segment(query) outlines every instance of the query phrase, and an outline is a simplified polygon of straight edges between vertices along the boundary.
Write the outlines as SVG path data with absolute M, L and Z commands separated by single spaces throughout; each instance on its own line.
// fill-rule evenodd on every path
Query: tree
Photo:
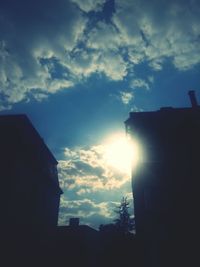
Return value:
M 130 216 L 129 211 L 129 207 L 130 209 L 129 203 L 127 199 L 127 197 L 123 197 L 120 204 L 115 211 L 118 215 L 118 218 L 114 220 L 115 224 L 121 231 L 125 233 L 129 233 L 130 231 L 134 229 L 134 221 Z

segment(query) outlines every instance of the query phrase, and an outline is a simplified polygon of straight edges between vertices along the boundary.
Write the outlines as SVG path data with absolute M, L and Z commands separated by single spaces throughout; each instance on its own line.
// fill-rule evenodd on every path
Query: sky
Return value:
M 120 159 L 113 164 L 108 152 L 115 151 L 115 144 L 125 137 L 124 121 L 128 118 L 130 112 L 154 111 L 164 106 L 181 107 L 189 107 L 190 103 L 187 93 L 190 89 L 195 90 L 200 102 L 200 0 L 194 0 L 67 0 L 42 0 L 38 1 L 30 0 L 0 0 L 0 115 L 26 113 L 58 161 L 58 169 L 60 185 L 63 191 L 60 206 L 59 225 L 67 225 L 70 217 L 79 217 L 82 224 L 87 224 L 96 228 L 101 224 L 112 223 L 116 215 L 113 211 L 123 196 L 127 196 L 132 204 L 131 183 L 130 172 L 126 167 L 119 164 Z M 133 208 L 131 204 L 130 213 L 133 214 Z

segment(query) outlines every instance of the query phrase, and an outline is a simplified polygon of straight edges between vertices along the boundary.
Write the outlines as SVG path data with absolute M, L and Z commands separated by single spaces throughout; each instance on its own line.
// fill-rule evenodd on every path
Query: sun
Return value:
M 139 157 L 139 146 L 137 142 L 132 140 L 128 139 L 125 134 L 117 134 L 113 135 L 106 140 L 104 144 L 105 149 L 104 154 L 104 159 L 106 163 L 119 171 L 129 174 L 130 174 L 132 169 L 137 165 Z

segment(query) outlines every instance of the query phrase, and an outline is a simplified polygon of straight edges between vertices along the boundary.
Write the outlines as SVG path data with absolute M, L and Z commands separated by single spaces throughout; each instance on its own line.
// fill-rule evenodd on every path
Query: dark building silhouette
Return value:
M 133 234 L 129 233 L 125 233 L 119 230 L 114 224 L 102 225 L 101 226 L 99 231 L 87 225 L 81 225 L 78 218 L 71 218 L 68 226 L 58 226 L 55 232 L 55 234 L 52 242 L 47 241 L 46 248 L 49 244 L 53 244 L 53 247 L 47 250 L 58 253 L 57 255 L 51 254 L 55 260 L 55 265 L 63 265 L 67 262 L 68 266 L 80 267 L 78 266 L 89 267 L 128 267 L 134 261 L 134 266 L 138 267 L 137 262 L 137 252 L 136 241 Z M 50 261 L 53 262 L 53 259 Z
M 20 229 L 46 228 L 58 225 L 57 224 L 59 207 L 60 195 L 62 192 L 59 186 L 57 171 L 57 161 L 29 120 L 26 115 L 5 115 L 0 117 L 0 181 L 1 185 L 0 194 L 0 208 L 1 214 L 0 227 L 6 229 Z
M 198 105 L 193 91 L 189 92 L 192 108 L 176 108 L 166 107 L 154 112 L 131 112 L 129 118 L 125 123 L 127 131 L 132 137 L 137 139 L 141 143 L 143 156 L 132 176 L 132 185 L 134 201 L 136 231 L 136 235 L 139 242 L 141 254 L 141 261 L 145 267 L 182 266 L 198 266 L 197 262 L 198 258 L 198 246 L 199 240 L 197 234 L 199 231 L 198 216 L 199 218 L 199 195 L 200 163 L 200 108 Z
M 46 246 L 52 243 L 52 247 L 47 251 L 51 251 L 53 256 L 51 262 L 55 262 L 54 266 L 64 265 L 69 266 L 80 267 L 78 266 L 89 267 L 98 266 L 100 267 L 99 262 L 99 258 L 100 236 L 98 231 L 87 225 L 83 225 L 79 224 L 79 218 L 70 218 L 69 225 L 65 226 L 58 226 L 55 231 L 53 238 L 52 237 L 53 242 L 47 242 Z
M 116 225 L 117 224 L 109 223 L 111 224 L 104 225 L 100 225 L 99 229 L 101 249 L 99 259 L 100 257 L 100 266 L 109 267 L 126 267 L 133 266 L 138 267 L 138 250 L 137 241 L 134 234 L 125 231 Z

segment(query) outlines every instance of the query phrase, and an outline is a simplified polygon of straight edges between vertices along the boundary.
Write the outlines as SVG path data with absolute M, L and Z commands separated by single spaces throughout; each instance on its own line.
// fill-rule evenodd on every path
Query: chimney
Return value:
M 190 90 L 188 93 L 189 95 L 192 107 L 193 108 L 197 108 L 198 106 L 197 99 L 196 101 L 195 91 L 194 90 Z
M 69 226 L 72 227 L 78 227 L 79 225 L 79 218 L 70 218 L 69 222 Z

